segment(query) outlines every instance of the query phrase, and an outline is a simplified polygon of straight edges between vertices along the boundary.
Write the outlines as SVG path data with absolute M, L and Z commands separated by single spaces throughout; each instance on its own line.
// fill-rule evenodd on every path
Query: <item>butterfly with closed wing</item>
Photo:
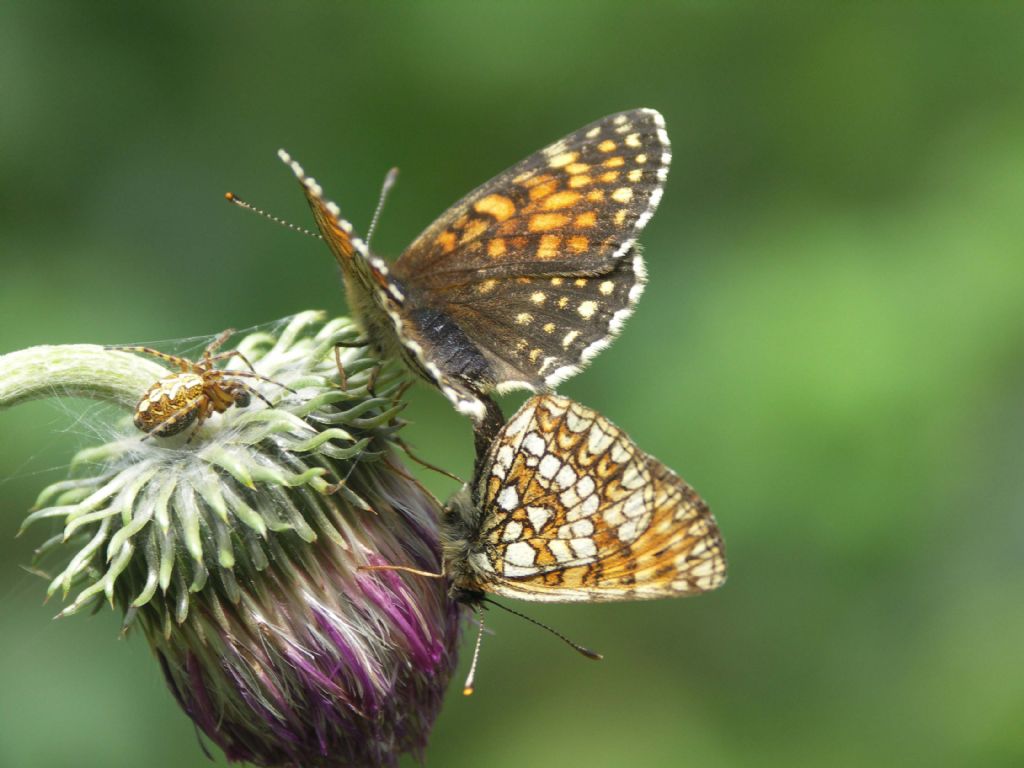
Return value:
M 643 452 L 623 431 L 594 410 L 556 394 L 532 396 L 499 431 L 479 465 L 472 484 L 464 487 L 447 503 L 442 521 L 443 574 L 428 574 L 398 565 L 373 565 L 366 570 L 399 570 L 425 576 L 446 576 L 453 599 L 473 607 L 481 618 L 480 608 L 489 594 L 541 602 L 580 602 L 642 600 L 692 595 L 716 589 L 725 582 L 726 562 L 722 537 L 709 507 L 685 481 L 658 460 Z M 567 640 L 587 656 L 596 655 Z M 471 673 L 466 692 L 473 688 Z

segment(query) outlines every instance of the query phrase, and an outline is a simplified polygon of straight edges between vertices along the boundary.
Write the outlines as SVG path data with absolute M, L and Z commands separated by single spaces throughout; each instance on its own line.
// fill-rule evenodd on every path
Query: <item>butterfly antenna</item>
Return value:
M 560 639 L 579 653 L 587 658 L 595 660 L 602 660 L 603 656 L 601 654 L 591 650 L 573 641 L 551 627 L 527 615 L 489 599 L 484 597 L 484 601 L 499 608 L 526 620 L 531 623 L 546 630 Z
M 382 185 L 378 202 L 366 235 L 366 242 L 368 247 L 382 210 L 387 196 L 397 180 L 399 169 L 393 166 L 388 172 L 385 177 Z
M 265 211 L 255 207 L 240 198 L 232 192 L 226 192 L 225 199 L 229 202 L 239 207 L 249 211 L 288 229 L 316 239 L 322 239 L 321 235 L 314 233 L 309 230 L 291 223 Z
M 478 607 L 476 611 L 479 627 L 470 669 L 464 684 L 463 693 L 466 697 L 472 695 L 474 691 L 474 680 L 484 633 L 484 614 Z

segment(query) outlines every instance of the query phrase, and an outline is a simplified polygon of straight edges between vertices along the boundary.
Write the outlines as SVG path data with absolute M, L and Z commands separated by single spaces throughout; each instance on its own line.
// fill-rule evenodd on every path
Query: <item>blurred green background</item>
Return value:
M 363 230 L 388 166 L 403 169 L 374 242 L 393 257 L 444 208 L 472 187 L 543 145 L 603 114 L 637 106 L 657 107 L 666 116 L 675 157 L 665 199 L 645 234 L 651 285 L 620 341 L 562 390 L 611 417 L 650 452 L 681 472 L 712 503 L 727 540 L 731 575 L 723 591 L 687 601 L 593 606 L 515 606 L 606 653 L 601 665 L 582 661 L 553 639 L 511 616 L 493 614 L 474 698 L 464 699 L 454 684 L 426 756 L 430 766 L 1024 765 L 1024 479 L 1021 444 L 1024 421 L 1024 7 L 1012 3 L 873 5 L 668 3 L 54 3 L 25 1 L 0 7 L 0 353 L 40 343 L 157 341 L 261 324 L 306 308 L 344 309 L 336 268 L 325 247 L 224 205 L 228 189 L 303 226 L 311 220 L 295 182 L 273 153 L 287 146 Z M 55 622 L 42 582 L 22 571 L 42 533 L 13 537 L 38 488 L 59 478 L 72 451 L 96 440 L 113 414 L 68 402 L 34 404 L 0 414 L 0 766 L 207 766 L 188 720 L 175 706 L 141 636 L 120 640 L 113 612 Z M 429 459 L 464 475 L 470 471 L 470 427 L 438 395 L 419 386 L 408 411 L 411 439 Z M 432 489 L 447 496 L 454 484 L 429 475 Z

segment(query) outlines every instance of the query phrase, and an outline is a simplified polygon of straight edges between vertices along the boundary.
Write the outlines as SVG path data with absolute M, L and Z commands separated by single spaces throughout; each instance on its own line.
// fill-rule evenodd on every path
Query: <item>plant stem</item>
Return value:
M 0 356 L 0 410 L 28 401 L 51 397 L 80 397 L 107 401 L 133 409 L 140 397 L 153 382 L 168 374 L 168 370 L 158 364 L 135 355 L 88 344 L 73 345 L 45 345 L 33 347 Z

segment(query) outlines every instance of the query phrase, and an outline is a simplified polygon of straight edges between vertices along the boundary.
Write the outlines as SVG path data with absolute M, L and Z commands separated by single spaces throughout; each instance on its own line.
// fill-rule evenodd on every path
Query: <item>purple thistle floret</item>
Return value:
M 402 373 L 382 373 L 373 392 L 367 386 L 374 361 L 353 349 L 342 354 L 349 386 L 338 388 L 333 344 L 357 333 L 351 323 L 339 319 L 320 327 L 308 312 L 293 319 L 277 336 L 256 333 L 238 345 L 260 373 L 298 391 L 294 396 L 279 386 L 260 389 L 276 406 L 230 409 L 207 422 L 193 439 L 141 441 L 136 434 L 82 454 L 98 473 L 62 482 L 44 491 L 29 522 L 60 517 L 64 531 L 39 549 L 43 556 L 58 556 L 66 567 L 52 580 L 50 592 L 80 590 L 64 613 L 74 613 L 105 598 L 125 611 L 125 627 L 140 627 L 154 650 L 173 695 L 201 732 L 233 761 L 298 768 L 394 766 L 402 753 L 422 753 L 455 664 L 460 610 L 448 597 L 444 580 L 397 572 L 359 570 L 364 565 L 397 564 L 435 573 L 441 571 L 437 501 L 402 468 L 395 449 Z

